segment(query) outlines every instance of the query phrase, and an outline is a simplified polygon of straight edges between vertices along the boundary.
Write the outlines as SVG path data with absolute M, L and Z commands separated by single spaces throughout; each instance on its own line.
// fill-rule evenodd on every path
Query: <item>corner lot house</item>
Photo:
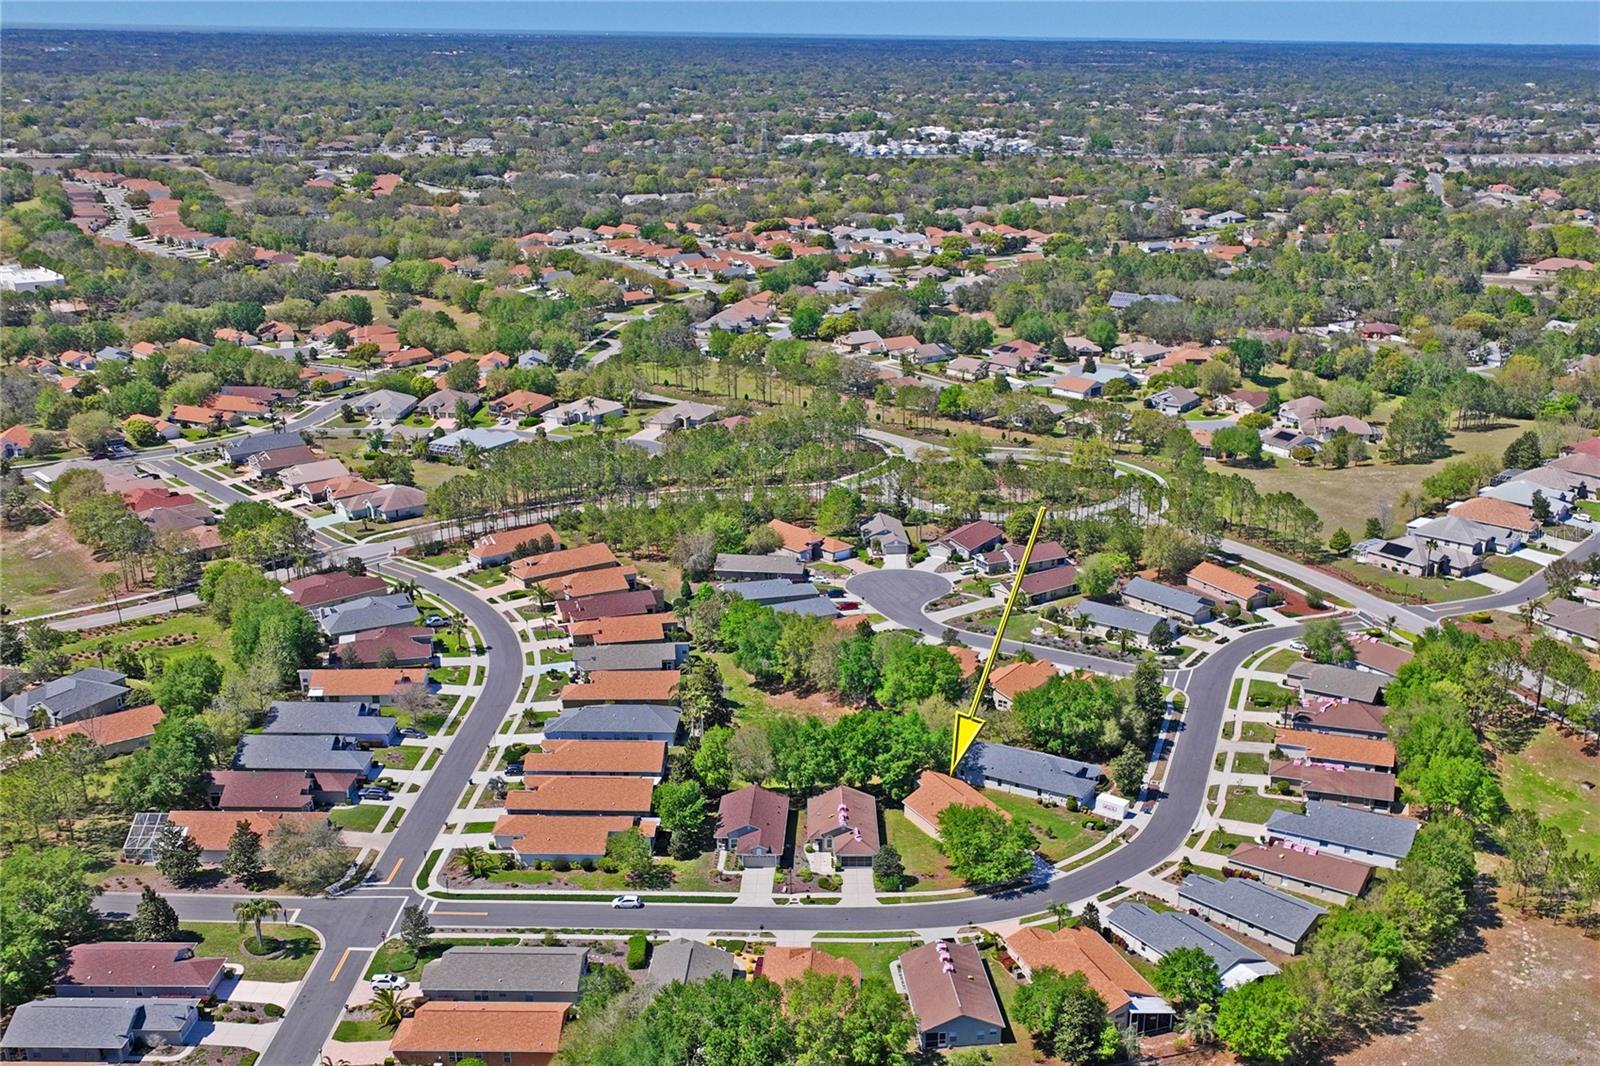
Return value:
M 462 946 L 450 948 L 423 968 L 420 989 L 428 1000 L 533 1002 L 573 1004 L 578 999 L 580 979 L 588 972 L 588 950 L 580 947 L 516 946 Z
M 431 1066 L 436 1063 L 455 1063 L 471 1057 L 506 1066 L 550 1066 L 558 1049 L 569 1006 L 561 1003 L 501 1003 L 442 1001 L 425 1003 L 400 1024 L 389 1046 L 395 1061 L 410 1066 Z
M 926 1050 L 999 1044 L 1005 1023 L 983 959 L 974 945 L 940 941 L 907 951 L 893 964 L 907 993 L 912 1013 L 916 1018 L 920 1045 Z
M 103 942 L 77 945 L 69 949 L 62 971 L 55 981 L 55 995 L 62 997 L 204 997 L 215 994 L 224 976 L 224 958 L 196 958 L 192 944 L 180 942 L 141 943 L 137 942 Z
M 720 802 L 715 834 L 716 843 L 719 848 L 733 853 L 745 867 L 776 867 L 786 847 L 789 810 L 788 796 L 754 785 L 750 785 L 724 795 Z
M 652 820 L 626 816 L 578 816 L 531 814 L 508 814 L 501 817 L 494 826 L 493 835 L 497 847 L 513 854 L 524 865 L 539 862 L 565 861 L 570 862 L 597 861 L 605 855 L 607 844 L 613 835 L 638 831 L 649 841 L 655 837 L 656 823 Z
M 976 741 L 971 746 L 958 768 L 958 775 L 970 785 L 998 789 L 1049 802 L 1066 803 L 1070 798 L 1086 809 L 1094 807 L 1096 785 L 1103 775 L 1099 766 L 1045 753 L 997 743 Z
M 0 1052 L 7 1060 L 122 1063 L 141 1060 L 144 1049 L 184 1045 L 189 1041 L 199 1021 L 197 998 L 52 998 L 23 1003 L 17 1007 L 0 1043 Z
M 1324 909 L 1250 879 L 1239 877 L 1219 880 L 1200 874 L 1189 874 L 1180 883 L 1178 891 L 1180 903 L 1204 917 L 1244 933 L 1288 954 L 1297 954 L 1313 926 L 1325 913 Z
M 1211 619 L 1213 601 L 1194 592 L 1135 576 L 1127 581 L 1121 592 L 1124 602 L 1152 614 L 1189 625 L 1203 624 Z
M 468 560 L 477 568 L 493 567 L 509 562 L 519 551 L 526 550 L 535 553 L 561 549 L 561 539 L 549 523 L 537 523 L 532 525 L 498 531 L 480 536 L 467 553 Z
M 1131 1026 L 1141 1035 L 1153 1035 L 1170 1031 L 1174 1018 L 1174 1010 L 1132 965 L 1096 932 L 1084 927 L 1068 927 L 1053 932 L 1037 926 L 1023 927 L 1006 939 L 1007 947 L 1023 972 L 1030 977 L 1040 969 L 1051 968 L 1064 975 L 1082 973 L 1090 985 L 1106 1001 L 1108 1018 L 1119 1027 Z
M 1116 906 L 1106 917 L 1106 928 L 1133 953 L 1151 962 L 1157 962 L 1171 951 L 1181 947 L 1190 947 L 1202 949 L 1216 963 L 1224 988 L 1231 988 L 1280 971 L 1260 954 L 1193 915 L 1177 911 L 1157 912 L 1140 902 L 1125 902 Z
M 1278 811 L 1269 817 L 1264 831 L 1268 840 L 1348 858 L 1371 865 L 1393 869 L 1409 852 L 1419 827 L 1419 823 L 1405 819 L 1312 800 L 1307 802 L 1305 813 Z

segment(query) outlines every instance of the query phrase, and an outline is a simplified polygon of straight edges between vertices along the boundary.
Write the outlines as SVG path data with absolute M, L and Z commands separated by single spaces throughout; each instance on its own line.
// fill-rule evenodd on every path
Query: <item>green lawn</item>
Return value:
M 1263 755 L 1249 752 L 1235 753 L 1231 770 L 1238 773 L 1257 774 L 1265 774 L 1268 770 L 1267 758 Z
M 1229 789 L 1222 814 L 1222 818 L 1263 824 L 1275 811 L 1304 811 L 1304 804 L 1285 798 L 1264 796 L 1254 790 L 1235 786 Z M 1237 769 L 1239 757 L 1235 756 L 1235 765 Z
M 1084 828 L 1083 823 L 1093 816 L 1087 811 L 1070 812 L 1065 806 L 1048 806 L 1036 800 L 995 789 L 985 790 L 984 795 L 1003 810 L 1008 812 L 1015 818 L 1022 818 L 1030 824 L 1038 841 L 1038 852 L 1053 863 L 1094 845 L 1105 835 Z
M 1510 556 L 1493 555 L 1483 558 L 1483 568 L 1490 573 L 1508 580 L 1519 582 L 1539 572 L 1541 568 L 1538 564 L 1526 559 Z
M 576 867 L 566 872 L 524 869 L 498 871 L 488 878 L 492 883 L 531 886 L 548 886 L 558 883 L 573 890 L 618 891 L 630 888 L 624 873 L 610 873 L 600 870 L 588 871 Z M 706 853 L 692 859 L 680 860 L 668 858 L 658 859 L 658 864 L 671 869 L 674 877 L 671 888 L 687 892 L 712 892 L 735 893 L 739 888 L 737 879 L 724 883 L 713 883 L 715 853 Z
M 242 932 L 231 922 L 181 922 L 182 939 L 194 943 L 196 957 L 221 957 L 244 968 L 244 977 L 251 980 L 282 982 L 295 981 L 304 978 L 321 946 L 311 929 L 270 920 L 263 923 L 263 937 L 283 944 L 281 953 L 273 957 L 259 958 L 247 953 L 242 946 L 245 940 L 254 938 L 253 928 Z
M 417 765 L 426 749 L 419 745 L 402 745 L 378 749 L 373 754 L 387 769 L 409 770 Z
M 1214 830 L 1202 851 L 1223 855 L 1228 855 L 1239 845 L 1253 842 L 1252 838 L 1234 834 L 1219 830 Z
M 951 873 L 945 858 L 936 841 L 910 822 L 902 810 L 884 810 L 883 817 L 887 839 L 900 853 L 908 878 L 907 889 L 939 889 L 959 887 L 964 883 Z
M 388 1041 L 394 1036 L 395 1030 L 374 1019 L 346 1019 L 339 1022 L 334 1033 L 334 1040 L 345 1042 L 365 1042 Z
M 1501 785 L 1508 803 L 1514 808 L 1531 809 L 1563 831 L 1574 848 L 1600 859 L 1600 800 L 1595 793 L 1583 791 L 1581 782 L 1600 782 L 1600 762 L 1584 754 L 1577 741 L 1562 736 L 1552 727 L 1545 727 L 1521 752 L 1500 759 Z
M 1296 696 L 1291 690 L 1271 682 L 1259 679 L 1251 680 L 1247 702 L 1257 708 L 1268 709 L 1277 709 L 1296 702 Z
M 921 941 L 878 942 L 849 943 L 818 939 L 813 946 L 828 954 L 853 961 L 859 966 L 863 978 L 877 977 L 888 980 L 890 964 L 902 954 L 920 945 Z
M 469 668 L 464 666 L 452 666 L 435 668 L 429 672 L 429 679 L 441 685 L 466 685 L 469 679 Z
M 1274 652 L 1256 665 L 1257 669 L 1266 672 L 1284 673 L 1296 663 L 1302 661 L 1301 654 L 1287 647 Z
M 336 826 L 354 831 L 365 832 L 374 831 L 388 809 L 386 805 L 371 803 L 363 803 L 355 805 L 346 805 L 334 808 L 329 814 L 329 821 Z
M 437 938 L 419 954 L 414 953 L 399 939 L 388 940 L 375 952 L 363 977 L 364 981 L 379 973 L 394 973 L 406 977 L 415 984 L 420 979 L 423 966 L 428 962 L 438 958 L 451 946 L 476 944 L 480 945 L 501 946 L 518 943 L 516 937 L 505 937 L 477 940 L 458 938 Z
M 225 667 L 231 664 L 228 639 L 223 627 L 205 613 L 198 611 L 185 611 L 173 615 L 147 621 L 131 620 L 105 636 L 77 640 L 63 645 L 62 651 L 75 659 L 77 666 L 98 665 L 97 647 L 104 643 L 109 650 L 132 646 L 142 654 L 152 655 L 165 659 L 195 651 L 210 651 Z
M 1243 741 L 1263 743 L 1273 743 L 1276 738 L 1276 732 L 1273 726 L 1264 722 L 1248 721 L 1241 723 L 1239 739 Z
M 1486 586 L 1464 579 L 1421 578 L 1395 573 L 1349 559 L 1341 559 L 1332 563 L 1332 568 L 1356 579 L 1358 583 L 1373 586 L 1403 598 L 1425 602 L 1444 602 L 1487 595 L 1490 591 Z
M 441 569 L 448 569 L 459 565 L 466 560 L 466 554 L 464 549 L 454 548 L 430 555 L 417 557 L 417 561 Z

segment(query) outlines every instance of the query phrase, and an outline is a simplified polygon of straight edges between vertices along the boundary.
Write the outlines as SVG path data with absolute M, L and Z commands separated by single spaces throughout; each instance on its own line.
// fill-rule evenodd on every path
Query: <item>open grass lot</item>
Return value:
M 907 889 L 931 889 L 959 887 L 964 883 L 950 872 L 945 858 L 936 841 L 910 822 L 902 810 L 884 810 L 883 817 L 887 839 L 900 853 L 908 876 Z
M 1227 832 L 1219 829 L 1212 832 L 1203 849 L 1206 852 L 1222 855 L 1229 855 L 1238 845 L 1253 842 L 1253 838 Z
M 245 979 L 280 982 L 301 980 L 309 969 L 321 945 L 310 929 L 270 920 L 263 923 L 263 936 L 270 942 L 276 939 L 282 946 L 280 953 L 272 957 L 260 958 L 245 952 L 244 941 L 254 939 L 253 927 L 241 932 L 234 923 L 214 922 L 182 922 L 183 939 L 193 941 L 196 957 L 220 957 L 243 967 Z
M 104 641 L 112 650 L 132 646 L 142 654 L 151 654 L 164 659 L 196 651 L 208 651 L 225 665 L 232 663 L 225 631 L 214 619 L 199 611 L 187 611 L 178 614 L 146 621 L 131 620 L 100 635 L 86 637 L 64 645 L 62 650 L 76 660 L 75 666 L 98 665 L 97 649 Z
M 717 664 L 724 680 L 727 698 L 735 707 L 735 718 L 742 722 L 769 718 L 784 714 L 792 714 L 796 716 L 814 715 L 830 720 L 839 717 L 846 709 L 817 696 L 804 697 L 789 693 L 768 694 L 758 689 L 750 675 L 735 665 L 731 653 L 717 651 L 710 656 Z
M 376 759 L 389 769 L 408 770 L 414 768 L 423 756 L 425 749 L 419 745 L 397 745 L 397 746 L 379 749 L 374 752 Z
M 420 953 L 414 953 L 399 939 L 388 940 L 375 952 L 363 976 L 364 981 L 379 973 L 394 973 L 408 978 L 414 983 L 420 979 L 422 968 L 426 963 L 440 957 L 450 946 L 465 945 L 500 946 L 515 944 L 519 941 L 514 937 L 499 937 L 487 939 L 473 939 L 436 937 L 429 946 Z
M 859 966 L 863 979 L 875 977 L 888 980 L 890 975 L 889 967 L 893 960 L 908 951 L 920 945 L 920 941 L 912 940 L 889 942 L 869 942 L 855 943 L 825 940 L 817 940 L 813 946 L 828 954 L 853 961 Z
M 329 822 L 341 828 L 361 832 L 371 832 L 375 829 L 388 809 L 386 805 L 371 803 L 363 803 L 355 805 L 347 805 L 338 807 L 329 812 Z
M 1390 1066 L 1400 1063 L 1443 1063 L 1476 1064 L 1594 1062 L 1600 1041 L 1600 950 L 1576 928 L 1521 916 L 1513 907 L 1503 906 L 1466 939 L 1469 949 L 1431 974 L 1426 984 L 1396 988 L 1402 1021 L 1392 1030 L 1339 1057 L 1340 1066 Z M 1541 1005 L 1536 1018 L 1529 1012 L 1534 1003 Z
M 1271 682 L 1259 679 L 1251 680 L 1248 695 L 1248 704 L 1257 709 L 1275 710 L 1295 702 L 1295 693 L 1289 689 Z
M 1501 784 L 1507 800 L 1514 808 L 1528 808 L 1560 827 L 1574 847 L 1596 857 L 1600 857 L 1600 791 L 1586 791 L 1582 786 L 1585 781 L 1600 785 L 1600 760 L 1585 754 L 1577 740 L 1563 736 L 1553 727 L 1545 727 L 1521 752 L 1500 759 Z
M 1274 812 L 1282 810 L 1293 811 L 1303 810 L 1303 804 L 1289 799 L 1265 796 L 1252 789 L 1231 786 L 1228 791 L 1222 814 L 1223 818 L 1264 824 Z M 1239 756 L 1235 756 L 1235 770 L 1239 769 Z
M 1239 472 L 1251 480 L 1262 494 L 1286 490 L 1300 497 L 1322 517 L 1324 537 L 1340 527 L 1357 537 L 1380 500 L 1393 505 L 1402 491 L 1418 492 L 1422 481 L 1455 460 L 1488 454 L 1498 458 L 1515 438 L 1532 426 L 1533 422 L 1510 422 L 1488 430 L 1453 433 L 1448 440 L 1454 454 L 1429 463 L 1403 465 L 1371 463 L 1339 470 L 1315 466 L 1301 466 L 1285 460 L 1261 469 L 1228 468 L 1229 472 Z
M 333 1039 L 337 1041 L 349 1042 L 388 1041 L 394 1036 L 395 1029 L 371 1018 L 341 1020 L 336 1027 Z
M 983 794 L 1003 810 L 1030 823 L 1038 842 L 1038 852 L 1053 863 L 1092 846 L 1103 838 L 1105 834 L 1085 829 L 1083 823 L 1093 816 L 1084 811 L 1072 812 L 1061 806 L 1048 806 L 1036 800 L 990 788 Z
M 622 891 L 631 889 L 624 873 L 610 873 L 600 870 L 586 871 L 576 867 L 568 871 L 520 869 L 495 872 L 489 879 L 491 883 L 597 891 Z M 670 868 L 673 873 L 672 889 L 688 892 L 736 893 L 740 884 L 736 876 L 719 882 L 715 868 L 715 852 L 709 852 L 687 860 L 658 858 L 658 864 Z
M 1256 664 L 1255 668 L 1262 671 L 1280 673 L 1285 672 L 1303 658 L 1298 652 L 1288 648 L 1283 648 L 1274 652 Z
M 1487 595 L 1490 591 L 1486 586 L 1467 579 L 1420 578 L 1391 572 L 1350 559 L 1340 559 L 1331 564 L 1332 568 L 1354 579 L 1359 583 L 1379 588 L 1407 600 L 1433 603 L 1450 601 Z
M 1539 572 L 1543 568 L 1530 560 L 1514 556 L 1494 555 L 1484 558 L 1483 568 L 1490 573 L 1508 580 L 1519 582 Z
M 1255 774 L 1265 774 L 1269 770 L 1266 756 L 1251 752 L 1242 752 L 1235 754 L 1233 762 L 1233 771 L 1238 773 Z
M 1252 721 L 1241 723 L 1239 739 L 1243 741 L 1265 743 L 1270 743 L 1275 740 L 1276 732 L 1274 727 L 1264 722 L 1256 722 Z
M 0 600 L 18 617 L 54 612 L 101 601 L 103 596 L 98 583 L 100 575 L 117 570 L 114 565 L 95 560 L 89 551 L 73 539 L 64 521 L 59 519 L 19 531 L 8 531 L 0 539 Z

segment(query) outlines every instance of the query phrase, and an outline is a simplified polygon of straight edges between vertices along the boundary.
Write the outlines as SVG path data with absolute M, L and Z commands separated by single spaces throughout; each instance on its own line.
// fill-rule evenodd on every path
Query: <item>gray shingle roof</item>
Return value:
M 754 555 L 731 553 L 718 553 L 714 569 L 715 573 L 720 576 L 747 574 L 767 575 L 772 574 L 802 578 L 806 569 L 799 560 L 787 555 Z
M 68 997 L 44 999 L 20 1004 L 0 1041 L 0 1048 L 81 1049 L 122 1048 L 135 1030 L 178 1035 L 184 1030 L 199 1001 L 191 998 L 87 998 Z
M 1108 923 L 1163 955 L 1181 947 L 1197 947 L 1204 951 L 1216 962 L 1219 973 L 1225 973 L 1233 966 L 1243 963 L 1265 962 L 1261 955 L 1196 917 L 1182 912 L 1156 912 L 1141 902 L 1128 902 L 1117 905 L 1107 916 Z
M 1123 595 L 1159 605 L 1189 617 L 1196 616 L 1212 605 L 1212 601 L 1207 598 L 1186 590 L 1135 576 L 1128 581 L 1123 590 Z
M 1303 693 L 1356 700 L 1366 703 L 1379 703 L 1384 686 L 1389 678 L 1369 672 L 1335 665 L 1317 664 L 1305 670 L 1300 680 Z
M 762 579 L 764 580 L 726 582 L 718 585 L 718 589 L 748 600 L 775 606 L 781 603 L 812 598 L 818 594 L 816 587 L 808 582 L 797 582 L 782 578 Z
M 269 708 L 264 729 L 265 735 L 336 735 L 360 740 L 382 739 L 391 736 L 397 728 L 395 719 L 377 714 L 361 714 L 364 705 L 351 703 L 283 701 L 275 703 Z
M 451 947 L 439 958 L 426 965 L 421 978 L 422 992 L 429 996 L 482 992 L 541 993 L 576 999 L 580 980 L 587 967 L 587 949 L 578 947 L 514 946 Z
M 1190 874 L 1181 881 L 1178 892 L 1180 899 L 1194 902 L 1289 940 L 1298 942 L 1326 910 L 1251 879 L 1238 877 L 1219 880 L 1200 874 Z
M 726 951 L 688 939 L 678 938 L 656 946 L 653 950 L 648 972 L 650 985 L 657 989 L 673 981 L 700 981 L 717 974 L 732 976 L 737 972 L 737 966 L 733 956 Z
M 1096 783 L 1103 774 L 1098 766 L 1063 757 L 1007 745 L 979 741 L 972 744 L 958 769 L 958 775 L 971 784 L 980 785 L 987 779 L 1018 785 L 1048 794 L 1075 797 L 1082 806 L 1093 804 Z
M 1086 615 L 1092 625 L 1103 628 L 1126 630 L 1147 639 L 1158 625 L 1164 623 L 1164 619 L 1149 613 L 1128 608 L 1086 599 L 1071 607 L 1071 616 Z
M 4 702 L 4 708 L 19 720 L 26 721 L 34 707 L 43 704 L 57 720 L 69 720 L 98 705 L 126 695 L 128 688 L 121 683 L 126 677 L 122 673 L 96 668 L 87 668 L 16 694 Z
M 417 406 L 416 397 L 395 390 L 381 389 L 351 402 L 351 407 L 380 420 L 394 420 L 405 417 Z
M 385 627 L 410 624 L 420 618 L 420 613 L 406 593 L 392 593 L 386 595 L 363 597 L 327 608 L 320 616 L 319 623 L 326 633 L 334 637 Z
M 674 706 L 654 704 L 618 703 L 582 706 L 567 709 L 557 717 L 546 722 L 543 731 L 546 739 L 576 739 L 593 734 L 636 734 L 644 738 L 676 732 L 680 716 L 680 710 Z
M 598 670 L 658 670 L 679 664 L 685 656 L 688 645 L 682 642 L 667 641 L 656 643 L 601 645 L 586 646 L 573 649 L 574 663 L 577 669 L 586 673 Z
M 1313 841 L 1338 845 L 1398 859 L 1408 854 L 1420 825 L 1414 821 L 1315 800 L 1307 802 L 1305 813 L 1285 811 L 1274 812 L 1265 824 L 1268 834 L 1278 833 L 1291 835 Z
M 335 737 L 325 735 L 263 734 L 247 734 L 241 738 L 234 763 L 235 769 L 256 770 L 297 770 L 365 772 L 372 763 L 371 755 L 366 752 L 337 746 Z
M 256 434 L 220 444 L 219 449 L 226 458 L 236 464 L 259 452 L 277 449 L 304 444 L 305 440 L 298 431 L 283 431 Z

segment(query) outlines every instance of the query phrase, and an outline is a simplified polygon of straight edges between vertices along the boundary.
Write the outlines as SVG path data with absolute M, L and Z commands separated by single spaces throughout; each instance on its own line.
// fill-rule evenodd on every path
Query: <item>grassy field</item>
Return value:
M 1222 814 L 1222 818 L 1263 824 L 1276 811 L 1300 811 L 1304 809 L 1301 803 L 1289 799 L 1264 796 L 1252 789 L 1231 787 L 1228 793 Z M 1235 768 L 1238 769 L 1239 756 L 1235 756 Z
M 18 617 L 63 610 L 101 601 L 103 596 L 98 583 L 101 574 L 117 571 L 116 565 L 95 560 L 90 552 L 73 539 L 64 521 L 59 519 L 20 531 L 8 531 L 0 540 L 0 600 Z
M 1269 743 L 1275 740 L 1276 733 L 1274 727 L 1264 722 L 1243 722 L 1241 726 L 1239 739 L 1243 741 L 1265 743 Z
M 397 746 L 378 749 L 374 752 L 375 758 L 387 768 L 405 770 L 414 768 L 422 758 L 425 749 L 419 745 L 397 745 Z
M 1543 568 L 1530 560 L 1512 556 L 1492 555 L 1483 560 L 1483 568 L 1490 573 L 1508 580 L 1519 582 L 1539 572 Z
M 1251 681 L 1248 696 L 1248 703 L 1258 709 L 1274 710 L 1295 702 L 1295 694 L 1287 688 L 1265 680 L 1256 679 Z
M 575 868 L 565 872 L 524 869 L 501 871 L 492 874 L 489 879 L 493 883 L 539 887 L 556 886 L 577 890 L 620 891 L 630 887 L 624 873 L 609 873 L 601 870 L 587 871 Z M 738 880 L 721 883 L 715 881 L 715 852 L 708 852 L 692 859 L 682 860 L 667 858 L 658 859 L 658 864 L 671 869 L 673 874 L 672 888 L 687 892 L 708 892 L 733 893 L 738 891 Z
M 355 805 L 347 805 L 338 807 L 329 812 L 329 821 L 336 826 L 358 832 L 373 832 L 388 809 L 387 806 L 374 803 L 362 803 Z
M 1035 800 L 990 788 L 984 795 L 1003 810 L 1030 823 L 1039 842 L 1038 852 L 1052 863 L 1092 846 L 1103 838 L 1103 834 L 1084 829 L 1083 822 L 1090 817 L 1088 811 L 1071 812 L 1061 806 L 1049 807 Z
M 419 954 L 413 952 L 399 939 L 388 940 L 375 952 L 363 977 L 366 981 L 379 973 L 394 973 L 408 978 L 414 983 L 420 979 L 422 968 L 426 963 L 440 957 L 450 946 L 465 945 L 503 946 L 517 943 L 517 937 L 501 937 L 480 940 L 436 937 L 430 945 Z
M 1232 768 L 1234 772 L 1250 774 L 1265 774 L 1268 769 L 1266 756 L 1251 752 L 1235 753 Z
M 951 888 L 962 886 L 963 881 L 951 874 L 945 858 L 936 841 L 910 822 L 902 810 L 884 810 L 883 816 L 887 839 L 900 853 L 908 878 L 907 888 L 924 889 Z
M 875 977 L 888 980 L 890 964 L 901 955 L 919 945 L 920 941 L 907 941 L 876 943 L 871 942 L 853 943 L 824 940 L 817 940 L 814 946 L 825 953 L 855 962 L 860 968 L 863 979 Z
M 1354 578 L 1360 583 L 1380 588 L 1402 598 L 1431 603 L 1457 600 L 1487 595 L 1490 591 L 1487 587 L 1467 579 L 1420 578 L 1396 573 L 1350 559 L 1340 559 L 1331 564 L 1332 568 Z
M 1256 668 L 1263 671 L 1280 673 L 1285 672 L 1296 663 L 1302 661 L 1302 656 L 1297 652 L 1287 647 L 1274 652 L 1256 664 Z
M 263 937 L 283 944 L 281 955 L 261 959 L 244 951 L 243 943 L 254 938 L 252 927 L 241 932 L 233 922 L 182 922 L 183 939 L 194 943 L 196 957 L 220 957 L 243 967 L 245 979 L 278 982 L 296 981 L 304 977 L 321 946 L 311 929 L 270 920 L 263 923 Z
M 1219 829 L 1212 832 L 1202 851 L 1223 855 L 1229 855 L 1238 845 L 1253 842 L 1252 838 L 1227 832 Z
M 1561 736 L 1553 727 L 1545 727 L 1521 752 L 1501 758 L 1500 766 L 1502 788 L 1509 804 L 1515 808 L 1529 808 L 1556 825 L 1566 834 L 1573 847 L 1600 859 L 1600 797 L 1581 788 L 1583 782 L 1600 783 L 1600 761 L 1583 753 L 1577 740 Z
M 374 1019 L 347 1019 L 339 1021 L 332 1039 L 343 1042 L 364 1042 L 389 1041 L 394 1035 L 394 1029 Z
M 228 641 L 223 627 L 207 615 L 197 611 L 188 611 L 179 614 L 147 621 L 130 621 L 105 635 L 82 639 L 63 645 L 62 651 L 78 660 L 77 666 L 98 664 L 97 647 L 104 641 L 112 650 L 133 645 L 142 653 L 165 659 L 195 651 L 210 651 L 225 667 L 231 664 Z
M 1426 464 L 1397 465 L 1374 463 L 1339 470 L 1313 466 L 1303 467 L 1284 460 L 1271 467 L 1237 470 L 1252 481 L 1261 493 L 1291 491 L 1318 512 L 1324 523 L 1324 537 L 1341 527 L 1356 538 L 1380 501 L 1394 505 L 1402 492 L 1417 493 L 1423 480 L 1442 469 L 1448 462 L 1487 454 L 1499 457 L 1515 438 L 1534 425 L 1530 422 L 1511 422 L 1489 430 L 1453 433 L 1449 439 L 1453 454 Z

